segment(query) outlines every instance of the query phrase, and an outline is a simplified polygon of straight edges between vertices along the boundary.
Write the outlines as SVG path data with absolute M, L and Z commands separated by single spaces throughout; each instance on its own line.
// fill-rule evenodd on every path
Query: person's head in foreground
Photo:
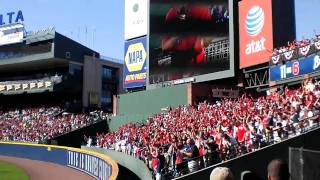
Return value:
M 234 180 L 234 177 L 230 169 L 226 167 L 217 167 L 214 169 L 213 170 L 210 175 L 210 180 Z
M 288 166 L 286 162 L 280 159 L 273 159 L 269 164 L 267 169 L 268 171 L 268 180 L 289 180 L 290 175 L 289 172 Z

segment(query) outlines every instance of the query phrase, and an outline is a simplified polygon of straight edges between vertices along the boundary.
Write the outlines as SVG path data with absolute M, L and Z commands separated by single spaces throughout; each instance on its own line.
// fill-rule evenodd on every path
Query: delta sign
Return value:
M 143 38 L 139 38 L 125 42 L 125 46 L 124 71 L 124 88 L 129 88 L 140 87 L 145 86 L 146 82 L 147 73 L 146 71 L 147 67 L 146 66 L 147 60 L 146 41 L 146 37 L 141 37 Z
M 5 14 L 0 14 L 0 46 L 10 44 L 22 42 L 24 37 L 24 26 L 22 23 L 24 20 L 24 18 L 21 10 L 17 11 L 19 12 L 9 12 Z
M 15 23 L 23 22 L 24 20 L 23 14 L 21 10 L 17 11 L 19 12 L 9 12 L 4 14 L 0 14 L 0 25 L 10 24 Z

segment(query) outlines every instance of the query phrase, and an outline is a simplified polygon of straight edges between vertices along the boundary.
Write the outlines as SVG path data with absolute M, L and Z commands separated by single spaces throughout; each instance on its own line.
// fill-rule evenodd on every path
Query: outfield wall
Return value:
M 28 159 L 47 162 L 53 163 L 72 168 L 87 174 L 97 179 L 102 180 L 113 180 L 117 179 L 118 173 L 118 166 L 116 162 L 109 157 L 105 155 L 90 151 L 74 148 L 64 147 L 60 146 L 44 145 L 24 143 L 6 142 L 0 142 L 0 155 L 9 156 Z
M 99 153 L 104 154 L 110 157 L 115 160 L 118 164 L 126 168 L 136 175 L 139 179 L 146 180 L 152 179 L 152 175 L 150 171 L 146 165 L 145 166 L 144 162 L 138 159 L 123 153 L 112 150 L 102 149 L 104 148 L 90 147 L 82 146 L 81 149 L 89 150 L 90 151 L 94 151 Z M 128 179 L 136 179 L 132 177 Z
M 124 124 L 131 122 L 144 122 L 150 115 L 155 114 L 160 112 L 162 108 L 169 107 L 167 106 L 175 107 L 179 105 L 184 105 L 188 104 L 188 84 L 179 85 L 150 90 L 130 93 L 119 95 L 115 98 L 117 102 L 116 103 L 114 112 L 117 112 L 115 117 L 111 117 L 111 121 L 109 123 L 109 127 L 111 131 L 115 131 L 118 127 Z
M 168 87 L 150 90 L 124 94 L 118 96 L 118 115 L 144 114 L 148 114 L 159 113 L 160 109 L 168 106 L 172 106 L 174 107 L 179 105 L 183 105 L 187 104 L 187 84 L 182 84 L 184 85 L 179 85 Z

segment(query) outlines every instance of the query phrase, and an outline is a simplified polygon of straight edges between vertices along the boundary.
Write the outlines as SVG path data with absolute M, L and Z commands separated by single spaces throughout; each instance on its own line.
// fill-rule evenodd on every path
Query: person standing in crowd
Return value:
M 205 153 L 204 153 L 206 161 L 205 162 L 205 167 L 207 167 L 214 164 L 219 163 L 221 160 L 219 153 L 219 146 L 215 143 L 214 138 L 215 137 L 210 136 L 207 143 L 205 143 Z
M 164 150 L 162 146 L 160 149 L 159 147 L 159 151 L 158 149 L 159 153 L 158 157 L 160 164 L 160 171 L 161 173 L 164 169 L 167 163 L 166 164 L 166 159 L 164 154 Z
M 183 156 L 181 152 L 182 152 L 182 149 L 183 147 L 181 143 L 179 144 L 178 144 L 176 152 L 175 166 L 176 174 L 178 177 L 181 173 L 182 175 L 183 167 Z
M 91 147 L 92 143 L 92 139 L 90 135 L 87 140 L 87 147 Z
M 258 133 L 256 128 L 254 128 L 251 133 L 251 140 L 252 150 L 254 151 L 258 150 L 261 146 L 261 142 L 263 138 L 263 136 L 262 135 Z
M 187 155 L 188 165 L 189 172 L 193 172 L 198 170 L 199 168 L 199 163 L 197 159 L 195 158 L 199 157 L 199 152 L 198 148 L 195 144 L 194 140 L 190 138 L 187 141 L 187 148 L 183 153 L 186 157 Z
M 236 157 L 237 153 L 237 151 L 236 147 L 238 144 L 235 138 L 226 134 L 224 134 L 222 143 L 225 150 L 225 156 L 226 160 L 232 158 Z
M 160 164 L 159 155 L 157 151 L 155 149 L 152 153 L 152 167 L 154 175 L 154 176 L 156 179 L 157 180 L 161 180 L 161 168 Z

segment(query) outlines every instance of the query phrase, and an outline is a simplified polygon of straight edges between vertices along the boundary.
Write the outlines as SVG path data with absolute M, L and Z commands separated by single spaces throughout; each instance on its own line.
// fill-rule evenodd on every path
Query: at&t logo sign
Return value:
M 258 6 L 253 6 L 249 11 L 246 17 L 246 29 L 247 33 L 251 36 L 256 36 L 262 31 L 264 24 L 264 12 L 262 8 Z
M 265 21 L 265 17 L 264 12 L 262 8 L 258 6 L 254 6 L 248 11 L 245 22 L 245 27 L 247 32 L 249 36 L 253 37 L 253 38 L 259 35 L 263 29 Z M 251 42 L 246 45 L 246 54 L 248 55 L 260 52 L 261 51 L 266 50 L 265 45 L 266 38 L 262 37 L 258 40 L 251 40 Z

